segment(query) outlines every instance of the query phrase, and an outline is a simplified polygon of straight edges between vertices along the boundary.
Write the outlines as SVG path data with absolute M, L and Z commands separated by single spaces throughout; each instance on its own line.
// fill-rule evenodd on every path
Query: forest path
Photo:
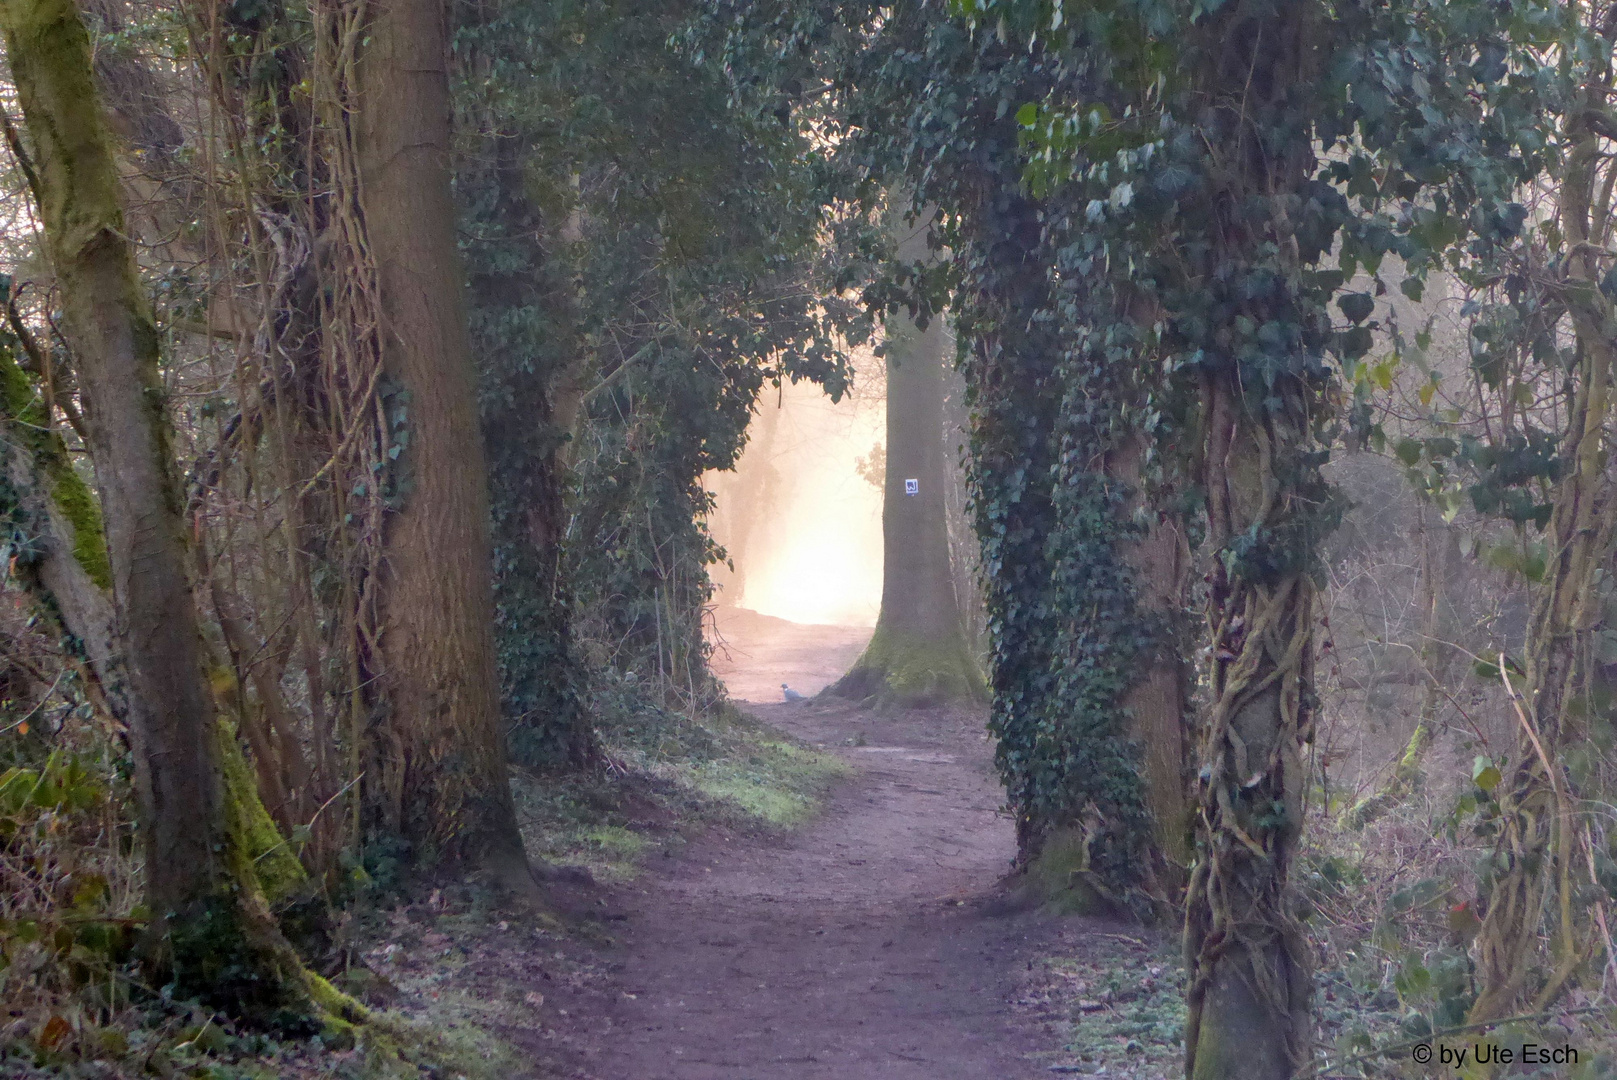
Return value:
M 747 705 L 759 719 L 838 754 L 851 768 L 814 822 L 781 838 L 715 829 L 666 859 L 654 859 L 640 879 L 613 897 L 626 916 L 616 946 L 618 995 L 597 1003 L 608 1012 L 586 1028 L 599 1034 L 585 1054 L 589 1073 L 605 1080 L 858 1080 L 869 1077 L 923 1080 L 1008 1080 L 1049 1074 L 1023 1056 L 1048 1040 L 1020 1027 L 1013 1006 L 1022 975 L 1057 922 L 1037 915 L 1000 913 L 996 885 L 1015 850 L 1011 823 L 995 811 L 1002 799 L 978 716 L 939 709 L 877 716 L 849 705 Z

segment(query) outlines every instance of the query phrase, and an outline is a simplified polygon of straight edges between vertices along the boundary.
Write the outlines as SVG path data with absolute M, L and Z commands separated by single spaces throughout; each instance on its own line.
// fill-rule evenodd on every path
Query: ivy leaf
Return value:
M 1484 756 L 1478 755 L 1474 762 L 1472 778 L 1475 785 L 1485 792 L 1491 792 L 1502 780 L 1502 775 L 1499 770 L 1490 759 Z
M 1338 335 L 1337 350 L 1344 359 L 1356 360 L 1366 355 L 1372 344 L 1371 334 L 1367 327 L 1357 326 Z
M 1350 293 L 1339 298 L 1337 302 L 1338 306 L 1349 320 L 1356 324 L 1361 323 L 1373 313 L 1374 307 L 1374 300 L 1368 293 Z

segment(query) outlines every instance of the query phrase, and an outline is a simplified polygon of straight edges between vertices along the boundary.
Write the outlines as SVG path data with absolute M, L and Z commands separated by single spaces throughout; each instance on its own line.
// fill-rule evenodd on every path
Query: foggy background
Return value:
M 885 381 L 881 362 L 865 351 L 861 356 L 853 393 L 835 405 L 819 387 L 803 384 L 764 389 L 743 456 L 733 472 L 711 472 L 705 481 L 717 504 L 708 521 L 714 539 L 728 551 L 734 568 L 715 566 L 716 604 L 801 623 L 871 628 L 878 617 L 882 583 L 881 468 L 885 435 Z

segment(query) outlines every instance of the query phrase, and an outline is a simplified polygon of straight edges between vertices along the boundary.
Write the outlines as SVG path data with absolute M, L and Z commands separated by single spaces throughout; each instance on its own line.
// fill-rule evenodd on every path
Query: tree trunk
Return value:
M 579 282 L 571 252 L 582 242 L 582 217 L 576 207 L 558 224 L 530 198 L 529 166 L 536 151 L 528 137 L 494 127 L 458 163 L 457 194 L 475 226 L 476 240 L 468 246 L 474 354 L 480 358 L 483 441 L 490 478 L 496 638 L 507 746 L 512 761 L 528 767 L 584 768 L 599 759 L 600 749 L 583 699 L 586 678 L 573 644 L 574 602 L 564 566 L 568 479 L 589 355 L 579 325 Z M 475 55 L 462 58 L 465 81 L 484 81 L 483 72 L 500 61 Z M 468 120 L 494 126 L 500 120 L 487 105 Z M 477 30 L 482 11 L 465 8 L 466 27 Z
M 1216 555 L 1206 608 L 1211 644 L 1210 701 L 1200 743 L 1198 855 L 1187 895 L 1185 942 L 1188 972 L 1187 1063 L 1191 1080 L 1285 1080 L 1310 1060 L 1311 953 L 1289 896 L 1289 868 L 1302 830 L 1307 779 L 1303 745 L 1312 738 L 1314 585 L 1305 565 L 1267 575 Z M 1255 415 L 1232 368 L 1206 376 L 1204 468 L 1211 548 L 1217 554 L 1255 527 L 1284 536 L 1287 519 L 1300 511 L 1295 479 L 1282 480 L 1278 456 L 1292 457 L 1304 436 L 1282 417 Z
M 6 0 L 0 7 L 9 61 L 34 147 L 46 248 L 59 285 L 65 335 L 72 346 L 104 521 L 117 626 L 110 635 L 105 628 L 106 609 L 97 607 L 65 557 L 45 561 L 40 580 L 58 579 L 64 619 L 80 619 L 93 664 L 101 640 L 115 635 L 127 681 L 126 718 L 135 761 L 135 788 L 146 859 L 146 891 L 152 917 L 145 943 L 148 963 L 180 989 L 260 1020 L 310 1015 L 315 985 L 274 926 L 244 843 L 257 794 L 227 782 L 212 695 L 204 674 L 200 628 L 187 576 L 181 504 L 168 443 L 157 334 L 126 237 L 112 145 L 93 79 L 89 38 L 70 0 Z
M 1560 447 L 1563 469 L 1551 496 L 1552 512 L 1542 541 L 1549 557 L 1543 576 L 1533 584 L 1532 610 L 1523 647 L 1524 673 L 1513 679 L 1500 656 L 1501 672 L 1519 728 L 1516 747 L 1504 779 L 1493 791 L 1499 807 L 1492 871 L 1482 883 L 1487 905 L 1475 944 L 1479 995 L 1467 1018 L 1472 1023 L 1492 1022 L 1518 1011 L 1540 1012 L 1560 998 L 1599 945 L 1590 908 L 1604 922 L 1600 899 L 1585 899 L 1596 885 L 1594 835 L 1579 823 L 1583 799 L 1562 756 L 1567 748 L 1589 741 L 1595 635 L 1603 627 L 1600 575 L 1608 572 L 1617 525 L 1617 492 L 1608 462 L 1608 433 L 1617 402 L 1617 351 L 1610 334 L 1617 307 L 1597 286 L 1602 273 L 1594 240 L 1608 234 L 1609 218 L 1595 198 L 1606 140 L 1579 123 L 1568 133 L 1578 137 L 1567 161 L 1559 194 L 1559 215 L 1567 251 L 1562 292 L 1578 347 L 1575 386 Z M 1584 90 L 1589 114 L 1605 105 L 1610 93 L 1609 77 Z M 1608 49 L 1617 26 L 1608 24 Z
M 934 316 L 924 329 L 912 323 L 889 335 L 887 346 L 886 453 L 883 513 L 884 565 L 881 609 L 871 643 L 852 669 L 829 690 L 835 695 L 909 705 L 956 700 L 981 700 L 985 694 L 982 678 L 967 646 L 954 585 L 948 540 L 945 495 L 949 477 L 944 458 L 944 379 L 951 343 L 941 319 Z M 924 260 L 931 214 L 912 224 L 913 232 L 899 247 L 899 257 L 909 263 Z
M 1417 654 L 1426 685 L 1416 725 L 1387 782 L 1375 793 L 1351 807 L 1345 819 L 1350 828 L 1363 829 L 1419 791 L 1424 782 L 1423 762 L 1430 749 L 1456 655 L 1454 640 L 1458 625 L 1448 585 L 1460 558 L 1456 531 L 1446 524 L 1430 522 L 1430 508 L 1423 504 L 1418 509 L 1421 562 L 1421 600 L 1425 614 L 1422 627 L 1423 639 Z
M 12 569 L 31 594 L 46 599 L 63 632 L 73 637 L 82 652 L 86 689 L 95 705 L 117 726 L 127 731 L 130 706 L 112 609 L 105 591 L 112 586 L 99 505 L 71 465 L 65 444 L 51 426 L 31 381 L 7 350 L 0 353 L 0 412 L 5 420 L 4 475 L 9 485 L 7 511 L 17 516 L 32 541 L 27 551 L 17 553 Z
M 1304 752 L 1314 736 L 1315 583 L 1320 543 L 1335 525 L 1336 501 L 1322 474 L 1320 425 L 1334 381 L 1314 357 L 1328 342 L 1329 325 L 1311 305 L 1296 224 L 1286 212 L 1317 167 L 1305 96 L 1319 78 L 1319 40 L 1329 32 L 1324 9 L 1311 0 L 1287 0 L 1266 7 L 1225 6 L 1197 24 L 1192 51 L 1209 186 L 1183 214 L 1204 224 L 1210 255 L 1180 287 L 1207 294 L 1220 326 L 1198 358 L 1198 477 L 1205 500 L 1210 571 L 1204 606 L 1208 634 L 1207 701 L 1198 746 L 1196 856 L 1186 897 L 1184 943 L 1188 970 L 1186 1048 L 1190 1080 L 1290 1080 L 1312 1062 L 1312 953 L 1295 911 L 1289 872 L 1302 834 L 1309 773 Z M 1257 329 L 1273 321 L 1291 323 L 1298 336 L 1269 345 Z M 1245 284 L 1260 278 L 1277 284 L 1260 294 Z
M 1122 445 L 1106 461 L 1107 472 L 1127 486 L 1134 502 L 1118 516 L 1133 519 L 1132 508 L 1145 505 L 1148 524 L 1132 542 L 1123 545 L 1122 556 L 1134 572 L 1136 613 L 1147 622 L 1149 643 L 1135 661 L 1134 676 L 1118 701 L 1127 715 L 1127 737 L 1139 748 L 1142 789 L 1155 845 L 1142 854 L 1150 865 L 1142 868 L 1149 890 L 1162 902 L 1177 903 L 1191 860 L 1192 808 L 1188 783 L 1187 672 L 1181 649 L 1189 558 L 1188 542 L 1175 518 L 1144 503 L 1142 465 L 1147 447 L 1144 435 L 1123 435 Z
M 383 827 L 410 841 L 422 855 L 485 866 L 509 887 L 525 893 L 533 888 L 510 794 L 500 725 L 492 625 L 487 478 L 477 419 L 450 184 L 447 9 L 435 0 L 396 0 L 375 5 L 359 68 L 361 100 L 359 147 L 365 225 L 377 271 L 383 322 L 383 371 L 400 391 L 391 398 L 398 508 L 388 526 L 380 651 L 382 711 L 367 795 Z

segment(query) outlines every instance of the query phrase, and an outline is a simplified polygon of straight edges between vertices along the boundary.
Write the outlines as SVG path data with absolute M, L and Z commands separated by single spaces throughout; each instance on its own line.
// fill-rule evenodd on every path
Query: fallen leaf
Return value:
M 52 1015 L 45 1025 L 38 1038 L 39 1045 L 48 1050 L 53 1049 L 71 1032 L 71 1026 L 67 1020 L 59 1015 Z

